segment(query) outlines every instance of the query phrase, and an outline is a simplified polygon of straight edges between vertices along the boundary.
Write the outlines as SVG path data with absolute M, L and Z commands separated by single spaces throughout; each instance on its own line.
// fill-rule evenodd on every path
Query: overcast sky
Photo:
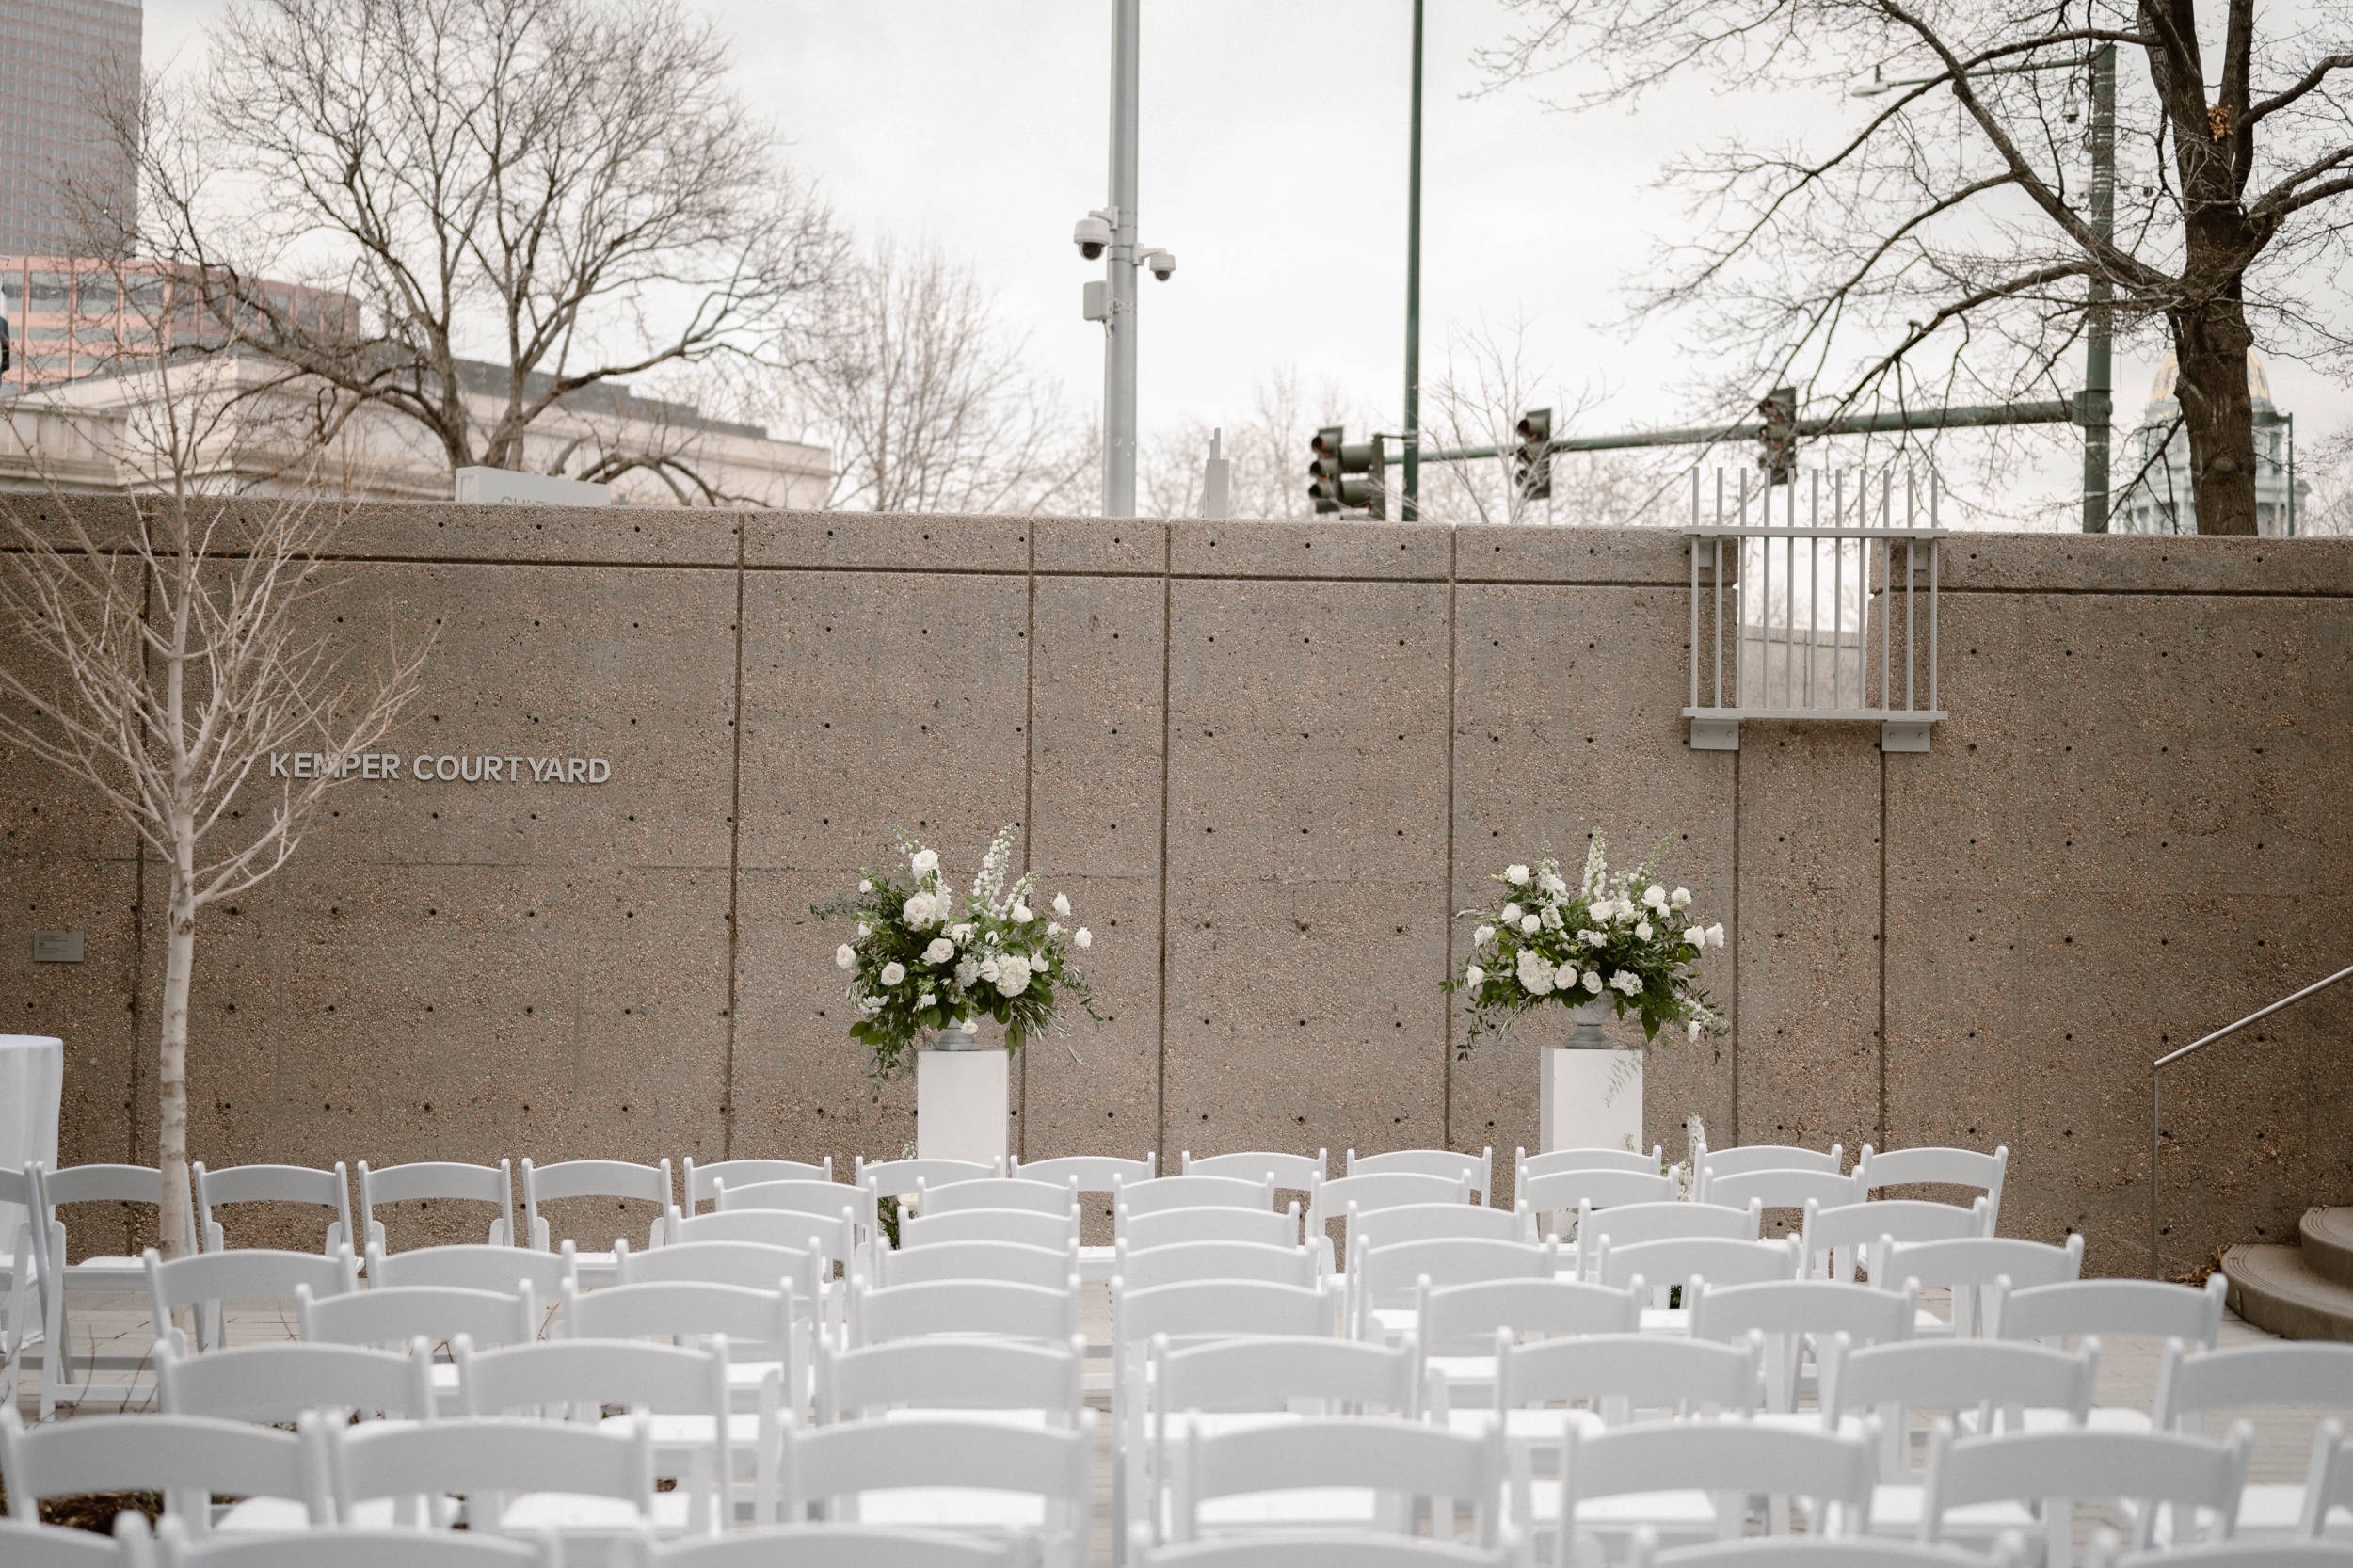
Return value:
M 1191 416 L 1212 424 L 1243 418 L 1260 378 L 1289 366 L 1308 391 L 1332 384 L 1355 407 L 1394 414 L 1401 400 L 1409 0 L 1144 0 L 1141 210 L 1144 239 L 1178 254 L 1176 280 L 1142 282 L 1141 419 L 1146 433 Z M 1100 403 L 1101 330 L 1080 317 L 1080 285 L 1100 269 L 1081 263 L 1068 239 L 1075 219 L 1106 200 L 1110 0 L 699 0 L 734 42 L 742 90 L 844 216 L 864 232 L 935 242 L 975 265 L 1032 357 L 1082 412 Z M 1651 181 L 1664 154 L 1726 135 L 1830 130 L 1861 113 L 1857 101 L 1812 93 L 1728 102 L 1698 89 L 1646 102 L 1639 112 L 1559 114 L 1525 87 L 1481 97 L 1472 52 L 1502 39 L 1507 20 L 1494 0 L 1429 0 L 1423 257 L 1425 378 L 1451 324 L 1530 322 L 1532 357 L 1567 392 L 1604 388 L 1609 397 L 1581 425 L 1595 432 L 1685 416 L 1676 395 L 1694 369 L 1664 331 L 1630 340 L 1615 327 L 1622 285 L 1657 236 L 1681 232 L 1681 208 Z M 2272 386 L 2308 442 L 2353 418 L 2353 395 L 2298 365 L 2275 364 Z M 148 0 L 149 65 L 185 61 L 220 0 Z M 2119 370 L 2120 427 L 2137 423 L 2154 365 L 2129 357 Z M 2072 444 L 2048 465 L 2048 482 L 2067 487 L 2076 459 Z

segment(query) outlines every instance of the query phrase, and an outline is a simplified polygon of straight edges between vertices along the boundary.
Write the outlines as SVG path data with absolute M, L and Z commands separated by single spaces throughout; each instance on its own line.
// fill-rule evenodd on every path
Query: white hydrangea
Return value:
M 851 945 L 845 943 L 838 947 L 835 956 L 835 962 L 840 968 L 848 969 L 854 967 L 856 959 L 855 951 Z
M 1644 983 L 1641 977 L 1627 970 L 1622 969 L 1609 978 L 1609 984 L 1611 988 L 1618 990 L 1630 998 L 1637 996 L 1643 990 Z
M 1027 989 L 1031 977 L 1031 967 L 1027 960 L 1018 955 L 1007 955 L 999 962 L 994 984 L 1000 993 L 1008 997 L 1017 996 Z
M 880 979 L 883 985 L 887 987 L 896 987 L 905 979 L 906 971 L 903 965 L 894 960 L 886 964 L 881 972 Z
M 939 858 L 936 851 L 926 848 L 919 850 L 911 856 L 910 865 L 913 872 L 919 876 L 929 875 L 938 870 Z
M 956 949 L 953 943 L 945 937 L 935 937 L 924 950 L 921 959 L 924 963 L 935 966 L 945 963 L 954 956 Z
M 969 989 L 981 973 L 979 962 L 968 955 L 958 962 L 953 972 L 956 984 L 960 987 Z
M 1518 955 L 1516 976 L 1522 987 L 1533 995 L 1541 996 L 1550 994 L 1554 987 L 1554 970 L 1552 966 L 1532 951 L 1523 949 Z

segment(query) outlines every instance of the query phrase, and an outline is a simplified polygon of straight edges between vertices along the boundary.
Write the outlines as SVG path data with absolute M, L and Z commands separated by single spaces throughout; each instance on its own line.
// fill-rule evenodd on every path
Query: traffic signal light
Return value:
M 1757 406 L 1764 422 L 1759 437 L 1761 450 L 1758 463 L 1768 475 L 1769 485 L 1789 484 L 1793 474 L 1797 449 L 1797 392 L 1792 385 L 1774 388 Z
M 1552 410 L 1545 408 L 1526 411 L 1514 426 L 1519 443 L 1513 453 L 1513 482 L 1520 496 L 1528 501 L 1551 498 L 1550 450 Z
M 1320 429 L 1312 440 L 1309 493 L 1317 514 L 1330 514 L 1354 508 L 1377 515 L 1384 505 L 1384 450 L 1379 438 L 1365 443 L 1346 443 L 1344 426 L 1330 426 Z

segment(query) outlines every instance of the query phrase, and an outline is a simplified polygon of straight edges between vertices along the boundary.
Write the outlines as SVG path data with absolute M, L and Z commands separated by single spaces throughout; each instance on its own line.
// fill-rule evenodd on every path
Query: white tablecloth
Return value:
M 47 1169 L 56 1168 L 62 1078 L 62 1041 L 53 1036 L 0 1034 L 0 1167 L 15 1169 L 36 1160 Z M 19 1205 L 0 1202 L 0 1267 L 5 1267 L 25 1212 Z

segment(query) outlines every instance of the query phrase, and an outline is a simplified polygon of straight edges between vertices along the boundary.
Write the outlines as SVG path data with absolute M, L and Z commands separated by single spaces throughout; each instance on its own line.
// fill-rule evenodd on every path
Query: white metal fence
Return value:
M 1763 484 L 1749 471 L 1714 474 L 1711 499 L 1703 475 L 1693 475 L 1690 538 L 1690 744 L 1697 749 L 1737 749 L 1741 720 L 1879 722 L 1885 750 L 1928 750 L 1929 726 L 1945 715 L 1938 704 L 1938 591 L 1941 567 L 1940 487 L 1937 476 L 1890 469 L 1879 472 L 1801 472 L 1784 487 Z

